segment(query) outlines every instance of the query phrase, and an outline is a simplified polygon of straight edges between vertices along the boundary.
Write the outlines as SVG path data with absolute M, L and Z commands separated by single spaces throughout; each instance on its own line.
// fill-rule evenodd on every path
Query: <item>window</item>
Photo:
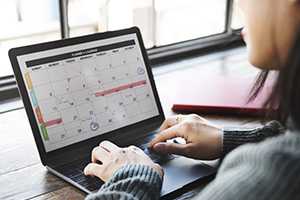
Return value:
M 239 29 L 243 27 L 243 21 L 241 11 L 238 9 L 237 2 L 238 1 L 234 0 L 233 9 L 233 15 L 231 27 L 235 30 Z
M 198 52 L 213 46 L 228 46 L 226 44 L 239 39 L 232 30 L 240 28 L 240 17 L 238 11 L 233 6 L 235 0 L 191 0 L 187 1 L 179 0 L 11 0 L 9 1 L 0 1 L 0 25 L 2 26 L 0 34 L 0 100 L 4 97 L 10 97 L 5 86 L 13 86 L 14 94 L 17 94 L 16 84 L 12 75 L 13 74 L 7 53 L 9 48 L 30 44 L 70 37 L 78 36 L 91 33 L 101 32 L 136 26 L 140 28 L 151 60 L 162 58 L 164 59 L 181 54 L 189 54 L 192 52 Z
M 8 76 L 13 74 L 13 72 L 9 60 L 8 55 L 8 51 L 10 48 L 29 44 L 58 39 L 60 38 L 59 20 L 58 5 L 58 1 L 50 0 L 11 0 L 7 1 L 0 1 L 0 23 L 1 27 L 0 38 L 0 77 Z
M 75 36 L 90 33 L 119 29 L 132 26 L 136 26 L 140 27 L 145 43 L 148 48 L 176 43 L 201 37 L 222 33 L 225 31 L 226 0 L 191 0 L 187 1 L 177 0 L 70 0 L 68 5 L 70 32 L 70 36 Z

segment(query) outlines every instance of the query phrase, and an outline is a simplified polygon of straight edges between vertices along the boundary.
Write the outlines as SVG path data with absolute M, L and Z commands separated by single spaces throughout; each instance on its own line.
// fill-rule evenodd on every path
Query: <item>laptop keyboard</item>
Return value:
M 99 189 L 104 183 L 102 180 L 96 177 L 89 176 L 85 176 L 83 173 L 83 169 L 84 169 L 86 165 L 90 163 L 90 157 L 88 157 L 88 158 L 70 163 L 59 168 L 56 170 L 58 171 L 64 175 L 65 175 L 75 182 L 82 186 L 90 191 L 95 191 Z M 148 155 L 155 163 L 162 164 L 171 160 L 175 158 L 175 156 L 173 155 L 163 155 L 157 154 L 149 149 L 148 149 L 148 140 L 146 140 L 147 142 L 139 145 L 136 145 L 144 151 L 146 155 Z
M 90 163 L 90 159 L 86 158 L 86 159 L 80 161 L 76 161 L 63 166 L 57 169 L 57 171 L 58 171 L 69 178 L 73 181 L 77 183 L 85 188 L 90 191 L 94 191 L 99 189 L 104 183 L 102 180 L 96 177 L 89 176 L 85 176 L 83 172 L 83 168 L 84 169 L 86 165 Z

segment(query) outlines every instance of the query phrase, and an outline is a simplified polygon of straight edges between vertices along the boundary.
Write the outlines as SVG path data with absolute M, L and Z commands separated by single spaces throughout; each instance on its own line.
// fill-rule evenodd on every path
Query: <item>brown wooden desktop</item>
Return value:
M 44 166 L 40 162 L 39 156 L 36 148 L 29 123 L 24 109 L 23 109 L 0 114 L 0 199 L 31 199 L 35 200 L 46 199 L 70 199 L 75 200 L 84 199 L 85 195 L 84 193 L 58 178 L 48 172 Z M 222 126 L 232 126 L 247 125 L 247 127 L 257 126 L 257 119 L 242 118 L 223 116 L 203 116 Z M 169 75 L 173 72 L 167 70 L 162 72 L 158 72 L 155 77 L 157 86 L 165 114 L 169 116 L 175 113 L 171 112 L 172 102 L 169 103 L 166 92 L 162 93 L 160 88 L 167 84 L 164 75 L 167 74 Z M 234 64 L 239 65 L 235 59 L 231 58 L 235 56 L 230 55 L 224 61 L 224 58 L 204 63 L 201 67 L 201 73 L 209 73 L 212 71 L 223 71 L 225 74 L 224 66 Z M 207 180 L 190 192 L 184 194 L 177 199 L 193 199 L 193 196 L 199 192 L 207 184 Z M 192 70 L 189 75 L 188 68 L 184 69 L 180 69 L 191 77 L 196 76 Z M 170 92 L 176 92 L 176 89 L 172 87 L 169 82 Z M 216 165 L 216 161 L 211 161 L 206 164 Z M 245 56 L 239 59 L 239 62 L 245 60 Z M 176 75 L 173 80 L 176 81 Z

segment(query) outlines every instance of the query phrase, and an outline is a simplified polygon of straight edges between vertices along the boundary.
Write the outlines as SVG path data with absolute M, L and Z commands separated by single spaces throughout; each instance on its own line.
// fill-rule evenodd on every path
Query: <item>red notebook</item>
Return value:
M 168 102 L 172 102 L 172 109 L 174 112 L 185 113 L 216 114 L 244 115 L 247 116 L 262 116 L 267 111 L 262 107 L 272 88 L 273 81 L 268 80 L 265 86 L 259 96 L 253 101 L 247 104 L 250 91 L 254 83 L 257 73 L 254 73 L 246 75 L 241 75 L 237 73 L 214 73 L 202 72 L 199 70 L 195 71 L 189 70 L 185 71 L 183 70 L 177 73 L 164 76 L 159 83 L 159 88 L 158 88 L 162 101 Z

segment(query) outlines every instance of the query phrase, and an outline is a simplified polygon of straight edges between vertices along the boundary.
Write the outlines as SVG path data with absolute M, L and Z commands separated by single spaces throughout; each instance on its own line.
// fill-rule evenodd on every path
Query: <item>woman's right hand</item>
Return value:
M 181 115 L 173 116 L 165 120 L 160 129 L 160 133 L 158 133 L 154 139 L 149 143 L 149 147 L 155 151 L 159 153 L 166 154 L 174 154 L 181 155 L 192 158 L 206 160 L 210 160 L 215 159 L 220 157 L 222 153 L 222 141 L 223 137 L 222 129 L 216 126 L 211 124 L 205 119 L 195 114 L 189 115 Z M 165 142 L 170 139 L 176 138 L 177 137 L 185 138 L 186 144 L 169 143 Z

